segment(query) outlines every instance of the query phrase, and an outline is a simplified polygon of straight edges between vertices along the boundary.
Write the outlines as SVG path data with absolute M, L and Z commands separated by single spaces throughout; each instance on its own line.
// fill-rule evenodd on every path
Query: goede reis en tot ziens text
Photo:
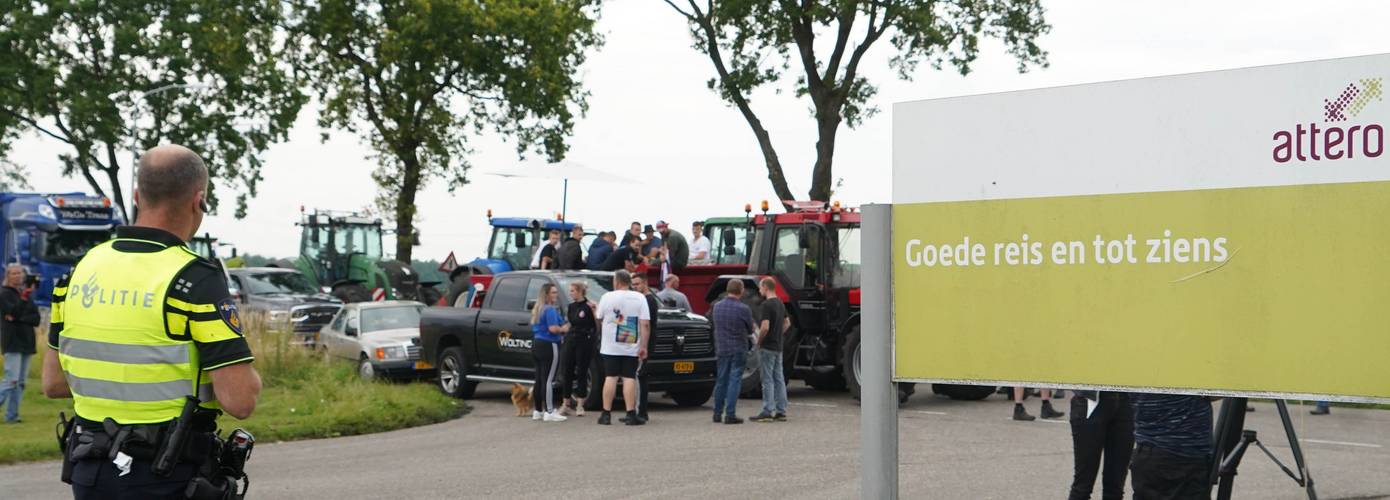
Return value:
M 925 243 L 918 239 L 908 239 L 905 248 L 908 267 L 964 267 L 1009 266 L 1074 265 L 1096 264 L 1105 265 L 1195 263 L 1223 263 L 1229 258 L 1228 239 L 1222 236 L 1210 237 L 1176 237 L 1171 230 L 1165 230 L 1160 237 L 1146 238 L 1128 234 L 1122 239 L 1110 239 L 1098 234 L 1091 240 L 1049 241 L 1032 240 L 1026 232 L 1014 241 L 979 242 L 966 235 L 960 241 L 947 243 Z

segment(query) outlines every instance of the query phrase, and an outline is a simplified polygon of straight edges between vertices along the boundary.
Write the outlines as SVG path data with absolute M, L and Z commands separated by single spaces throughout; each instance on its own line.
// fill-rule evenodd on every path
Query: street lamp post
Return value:
M 131 121 L 132 137 L 130 147 L 133 159 L 131 164 L 129 213 L 132 219 L 135 217 L 136 209 L 134 196 L 136 177 L 140 152 L 138 148 L 138 131 L 140 115 L 140 108 L 138 102 L 142 102 L 149 96 L 180 89 L 201 89 L 212 88 L 208 84 L 169 84 L 136 94 L 134 101 L 138 101 L 134 107 Z M 117 91 L 107 96 L 114 101 L 120 94 L 133 92 L 131 91 Z M 119 186 L 112 186 L 115 190 L 119 191 Z M 129 223 L 134 221 L 125 221 Z

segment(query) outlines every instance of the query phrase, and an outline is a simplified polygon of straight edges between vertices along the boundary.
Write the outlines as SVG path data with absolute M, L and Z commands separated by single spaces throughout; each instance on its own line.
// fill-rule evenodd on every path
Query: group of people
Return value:
M 532 420 L 561 423 L 571 417 L 584 415 L 584 402 L 588 396 L 588 376 L 596 334 L 603 376 L 602 413 L 597 420 L 598 425 L 611 425 L 614 400 L 621 382 L 625 414 L 618 421 L 633 426 L 648 423 L 648 392 L 642 376 L 652 332 L 656 330 L 663 299 L 649 286 L 645 275 L 621 269 L 614 272 L 613 290 L 604 294 L 596 304 L 589 300 L 587 286 L 579 281 L 568 284 L 569 304 L 563 312 L 559 306 L 559 290 L 552 283 L 541 286 L 531 314 L 535 371 Z M 763 392 L 763 410 L 751 420 L 763 422 L 786 421 L 787 398 L 782 356 L 784 336 L 791 323 L 776 297 L 774 280 L 764 279 L 758 288 L 765 299 L 760 321 L 755 323 L 750 307 L 741 300 L 745 290 L 741 280 L 729 281 L 726 297 L 714 305 L 714 335 L 718 360 L 714 402 L 714 423 L 741 424 L 736 409 L 747 353 L 757 348 Z M 679 280 L 672 274 L 664 291 L 684 300 L 671 281 Z
M 661 268 L 663 277 L 678 273 L 689 265 L 701 265 L 710 262 L 710 241 L 703 233 L 703 223 L 695 222 L 692 226 L 693 239 L 688 242 L 685 235 L 674 229 L 665 221 L 658 221 L 655 226 L 634 221 L 620 239 L 615 231 L 601 231 L 585 250 L 582 241 L 586 233 L 583 225 L 575 224 L 567 237 L 562 238 L 562 232 L 558 229 L 549 230 L 547 241 L 537 249 L 532 258 L 531 268 L 546 270 L 567 270 L 636 271 L 645 266 Z

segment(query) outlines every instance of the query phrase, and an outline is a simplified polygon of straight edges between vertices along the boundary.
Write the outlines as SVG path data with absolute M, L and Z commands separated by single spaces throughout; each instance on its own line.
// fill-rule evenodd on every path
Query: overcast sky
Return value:
M 985 43 L 969 77 L 922 66 L 912 82 L 899 81 L 887 64 L 893 48 L 884 41 L 872 48 L 863 70 L 880 89 L 873 103 L 883 111 L 857 129 L 840 131 L 834 173 L 844 184 L 835 197 L 850 205 L 890 201 L 891 106 L 894 102 L 1390 52 L 1386 20 L 1390 18 L 1390 2 L 1354 1 L 1325 2 L 1091 1 L 1045 2 L 1052 31 L 1040 43 L 1050 54 L 1051 67 L 1018 75 L 1015 62 L 998 43 Z M 693 49 L 684 20 L 659 0 L 610 0 L 604 5 L 599 26 L 608 43 L 589 56 L 582 78 L 591 95 L 589 114 L 577 121 L 568 159 L 633 180 L 639 184 L 570 183 L 568 217 L 592 229 L 621 229 L 634 218 L 649 224 L 663 218 L 688 233 L 690 220 L 741 214 L 744 203 L 774 198 L 757 144 L 742 117 L 704 86 L 714 72 L 708 58 Z M 315 107 L 305 107 L 288 142 L 273 146 L 265 154 L 264 179 L 245 219 L 233 220 L 230 208 L 204 222 L 203 229 L 249 253 L 289 256 L 297 252 L 299 206 L 347 210 L 369 206 L 375 193 L 368 150 L 356 137 L 334 130 L 328 143 L 320 142 Z M 428 187 L 418 197 L 422 241 L 416 259 L 441 259 L 452 250 L 464 261 L 484 253 L 489 231 L 484 214 L 489 207 L 498 216 L 547 217 L 561 210 L 561 181 L 506 179 L 481 173 L 517 165 L 515 147 L 494 137 L 474 142 L 472 183 L 449 195 L 442 182 Z M 752 104 L 773 138 L 794 192 L 801 196 L 808 190 L 815 135 L 807 101 L 797 99 L 789 92 L 756 94 Z M 11 159 L 29 168 L 31 185 L 38 191 L 89 190 L 81 178 L 65 179 L 58 174 L 62 144 L 29 136 L 17 144 Z

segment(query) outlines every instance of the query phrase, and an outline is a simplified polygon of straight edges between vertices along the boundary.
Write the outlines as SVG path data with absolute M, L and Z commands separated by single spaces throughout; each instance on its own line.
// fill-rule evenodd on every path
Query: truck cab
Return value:
M 123 224 L 124 220 L 109 199 L 77 193 L 46 194 L 36 193 L 0 193 L 0 213 L 5 223 L 0 226 L 0 234 L 3 238 L 3 250 L 0 255 L 5 263 L 17 263 L 23 266 L 29 275 L 37 278 L 37 288 L 34 297 L 35 304 L 41 307 L 49 307 L 53 287 L 57 280 L 70 272 L 78 260 L 91 248 L 110 239 L 116 226 Z

